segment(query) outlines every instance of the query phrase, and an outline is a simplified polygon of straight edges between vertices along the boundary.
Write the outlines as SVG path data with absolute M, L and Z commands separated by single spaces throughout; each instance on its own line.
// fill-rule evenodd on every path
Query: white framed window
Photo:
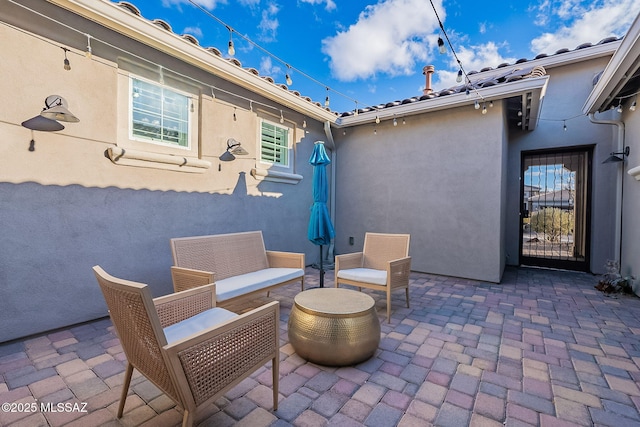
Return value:
M 258 148 L 259 157 L 256 168 L 252 169 L 251 174 L 255 179 L 276 182 L 291 184 L 297 184 L 303 177 L 295 173 L 295 155 L 293 146 L 294 132 L 293 128 L 264 119 L 260 119 L 259 125 Z
M 158 73 L 124 60 L 118 64 L 125 71 L 118 74 L 117 133 L 116 146 L 107 149 L 107 155 L 114 164 L 197 173 L 203 173 L 212 166 L 210 162 L 200 157 L 198 120 L 200 116 L 199 107 L 200 88 L 165 72 Z
M 290 163 L 290 129 L 262 119 L 260 134 L 260 161 L 268 163 L 289 169 Z
M 190 148 L 191 108 L 192 101 L 188 95 L 158 84 L 143 80 L 132 76 L 130 80 L 131 95 L 130 116 L 131 120 L 129 126 L 131 139 L 180 148 Z

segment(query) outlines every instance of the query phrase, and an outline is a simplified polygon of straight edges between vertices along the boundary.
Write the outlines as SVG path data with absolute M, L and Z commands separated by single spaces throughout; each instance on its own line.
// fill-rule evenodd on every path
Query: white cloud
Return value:
M 547 32 L 531 41 L 531 50 L 534 54 L 545 53 L 552 53 L 562 48 L 573 49 L 579 45 L 587 42 L 596 43 L 604 38 L 611 36 L 623 36 L 640 10 L 640 3 L 636 0 L 607 0 L 593 3 L 587 8 L 580 7 L 576 0 L 566 0 L 550 6 L 549 14 L 554 12 L 555 16 L 547 16 L 548 20 L 559 19 L 565 21 L 565 25 L 559 25 L 558 29 L 553 32 Z
M 368 7 L 360 14 L 356 23 L 351 25 L 344 31 L 339 31 L 336 35 L 322 40 L 322 52 L 329 56 L 330 69 L 335 78 L 344 81 L 369 78 L 380 72 L 391 76 L 412 74 L 417 61 L 424 62 L 435 49 L 437 37 L 436 31 L 439 26 L 429 0 L 386 0 Z M 442 0 L 434 0 L 440 18 L 444 21 L 444 12 L 441 5 Z
M 516 59 L 509 57 L 505 57 L 499 52 L 500 46 L 493 42 L 489 42 L 485 44 L 466 47 L 464 46 L 459 47 L 456 53 L 461 62 L 464 69 L 467 73 L 474 71 L 479 71 L 485 67 L 490 67 L 494 68 L 503 63 L 514 63 Z M 434 83 L 435 90 L 451 87 L 462 84 L 455 81 L 459 70 L 457 63 L 453 57 L 450 63 L 452 71 L 442 70 L 436 70 L 436 80 Z
M 259 71 L 260 75 L 264 75 L 271 76 L 272 78 L 282 74 L 282 68 L 278 65 L 274 65 L 270 56 L 264 56 L 261 61 Z
M 183 33 L 192 35 L 197 38 L 202 38 L 203 36 L 203 32 L 201 28 L 197 27 L 186 27 L 183 31 Z
M 332 0 L 300 0 L 304 3 L 308 3 L 312 5 L 320 4 L 326 3 L 325 10 L 330 11 L 334 10 L 336 9 L 336 5 L 334 1 Z
M 275 40 L 277 34 L 277 30 L 279 26 L 279 22 L 276 16 L 279 11 L 279 7 L 273 3 L 270 3 L 266 9 L 262 11 L 262 17 L 258 27 L 262 32 L 260 39 L 266 42 L 271 42 Z

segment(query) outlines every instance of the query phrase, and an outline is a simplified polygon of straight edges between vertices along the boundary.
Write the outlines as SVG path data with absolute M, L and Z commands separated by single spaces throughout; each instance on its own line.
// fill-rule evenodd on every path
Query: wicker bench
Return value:
M 212 283 L 216 283 L 216 299 L 219 306 L 226 306 L 239 300 L 253 298 L 258 294 L 299 280 L 304 291 L 304 254 L 288 252 L 266 251 L 261 230 L 216 235 L 174 238 L 170 240 L 174 265 L 171 269 L 174 291 L 178 292 L 187 289 Z

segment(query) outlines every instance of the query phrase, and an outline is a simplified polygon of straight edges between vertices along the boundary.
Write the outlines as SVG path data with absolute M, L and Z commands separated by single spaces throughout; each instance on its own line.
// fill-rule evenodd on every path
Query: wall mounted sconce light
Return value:
M 232 161 L 236 159 L 235 155 L 246 155 L 249 153 L 245 149 L 241 147 L 241 143 L 232 138 L 227 140 L 227 150 L 218 158 L 222 161 Z
M 624 157 L 629 155 L 630 151 L 630 147 L 628 146 L 621 152 L 611 152 L 609 157 L 601 163 L 617 163 L 622 162 L 624 161 Z M 618 157 L 620 155 L 623 157 Z
M 58 95 L 50 95 L 45 100 L 45 107 L 41 113 L 21 123 L 22 126 L 32 131 L 32 138 L 30 144 L 29 151 L 35 151 L 35 142 L 33 136 L 33 131 L 39 131 L 50 132 L 63 130 L 66 127 L 57 121 L 73 122 L 74 124 L 80 120 L 68 110 L 66 100 Z

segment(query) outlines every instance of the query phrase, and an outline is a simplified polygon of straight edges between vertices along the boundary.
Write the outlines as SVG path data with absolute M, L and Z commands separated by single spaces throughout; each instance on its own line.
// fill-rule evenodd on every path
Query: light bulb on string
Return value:
M 480 107 L 480 105 L 478 101 L 476 100 L 474 103 L 474 109 L 478 110 Z
M 89 59 L 93 58 L 92 57 L 91 37 L 89 34 L 86 34 L 87 38 L 87 45 L 85 53 L 85 56 Z
M 636 101 L 634 98 L 634 100 L 629 108 L 630 111 L 635 111 L 636 109 Z
M 379 116 L 376 116 L 375 120 L 376 124 L 379 124 L 380 123 L 380 119 Z
M 489 101 L 489 107 L 492 108 L 494 104 L 493 105 L 493 101 Z
M 459 83 L 462 82 L 462 78 L 463 74 L 462 69 L 460 69 L 457 74 L 456 81 L 457 82 Z
M 330 103 L 329 92 L 329 87 L 326 87 L 327 94 L 325 98 L 324 106 L 327 107 L 329 107 Z
M 487 114 L 487 109 L 486 104 L 483 103 L 482 109 L 482 113 L 483 115 Z
M 293 82 L 290 75 L 290 67 L 287 63 L 287 70 L 288 70 L 285 76 L 286 83 L 289 87 L 290 86 L 294 83 Z
M 70 62 L 67 57 L 67 52 L 70 50 L 62 46 L 62 50 L 64 51 L 64 55 L 63 68 L 68 71 L 71 70 Z
M 446 52 L 446 47 L 442 38 L 440 36 L 437 41 L 438 46 L 440 55 L 441 54 L 445 54 Z
M 617 107 L 617 111 L 618 113 L 622 113 L 623 112 L 622 103 L 620 100 L 619 103 Z
M 567 131 L 566 121 L 563 120 L 563 131 L 567 132 L 565 131 Z
M 393 123 L 394 128 L 396 125 L 397 127 L 398 122 L 397 124 L 397 120 L 394 116 Z
M 232 39 L 233 30 L 229 27 L 226 28 L 229 30 L 228 55 L 233 56 L 235 55 L 235 50 L 234 43 Z

